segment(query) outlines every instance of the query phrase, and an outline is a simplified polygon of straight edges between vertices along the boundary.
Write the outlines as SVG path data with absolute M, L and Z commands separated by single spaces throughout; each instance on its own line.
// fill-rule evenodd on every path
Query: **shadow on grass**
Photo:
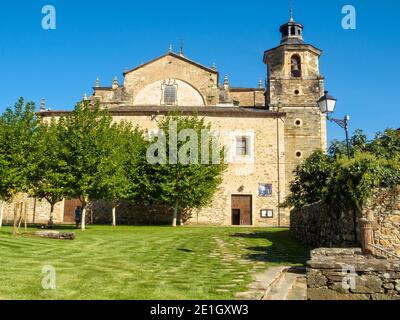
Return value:
M 249 252 L 243 255 L 244 260 L 245 259 L 256 261 L 261 261 L 270 263 L 294 265 L 304 265 L 309 260 L 311 248 L 304 245 L 291 238 L 289 230 L 284 230 L 280 231 L 257 231 L 250 233 L 237 233 L 230 235 L 233 237 L 253 239 L 266 239 L 266 244 L 262 246 L 246 247 Z

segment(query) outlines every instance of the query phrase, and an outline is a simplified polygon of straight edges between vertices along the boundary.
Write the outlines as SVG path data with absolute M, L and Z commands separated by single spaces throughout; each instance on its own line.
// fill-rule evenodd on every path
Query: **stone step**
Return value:
M 285 268 L 280 276 L 276 280 L 264 296 L 262 300 L 307 300 L 307 293 L 306 270 L 304 267 L 293 267 L 289 268 Z
M 282 276 L 280 277 L 279 281 L 276 282 L 268 294 L 267 293 L 263 299 L 264 300 L 287 300 L 289 292 L 291 291 L 299 275 L 294 273 L 284 272 Z
M 294 284 L 292 289 L 288 292 L 287 300 L 292 300 L 290 301 L 299 300 L 307 300 L 307 281 L 306 276 L 299 276 L 296 280 Z
M 252 283 L 248 287 L 248 291 L 236 294 L 236 299 L 249 300 L 262 300 L 271 290 L 276 283 L 279 282 L 284 275 L 284 271 L 288 270 L 288 267 L 280 266 L 276 267 L 272 267 L 268 268 L 265 272 L 256 274 Z

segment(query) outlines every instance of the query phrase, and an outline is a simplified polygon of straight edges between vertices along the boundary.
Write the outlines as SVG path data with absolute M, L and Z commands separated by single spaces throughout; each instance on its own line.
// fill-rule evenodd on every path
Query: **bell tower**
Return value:
M 293 179 L 293 172 L 299 164 L 313 152 L 318 149 L 326 150 L 327 145 L 326 130 L 326 116 L 320 112 L 317 102 L 324 93 L 324 77 L 320 74 L 319 61 L 322 51 L 310 44 L 305 44 L 303 37 L 304 26 L 293 19 L 293 12 L 291 7 L 289 21 L 280 27 L 281 41 L 279 46 L 264 52 L 264 62 L 267 66 L 267 87 L 266 100 L 268 108 L 273 111 L 286 112 L 285 125 L 285 159 L 286 191 L 288 192 L 290 183 Z

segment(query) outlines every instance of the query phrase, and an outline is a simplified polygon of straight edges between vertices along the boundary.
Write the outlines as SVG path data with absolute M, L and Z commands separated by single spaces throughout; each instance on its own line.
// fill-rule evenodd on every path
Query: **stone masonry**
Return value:
M 308 300 L 400 300 L 400 260 L 368 258 L 362 255 L 361 249 L 327 249 L 321 248 L 311 252 L 311 259 L 307 265 L 307 282 Z
M 306 244 L 317 247 L 348 247 L 354 245 L 354 237 L 353 212 L 346 212 L 333 208 L 329 208 L 322 203 L 316 203 L 299 209 L 292 210 L 291 215 L 291 232 L 293 237 L 301 241 Z M 363 216 L 357 218 L 366 218 L 374 223 L 375 229 L 374 235 L 375 243 L 400 255 L 400 205 L 399 188 L 397 191 L 383 190 L 375 190 L 374 194 L 363 209 Z

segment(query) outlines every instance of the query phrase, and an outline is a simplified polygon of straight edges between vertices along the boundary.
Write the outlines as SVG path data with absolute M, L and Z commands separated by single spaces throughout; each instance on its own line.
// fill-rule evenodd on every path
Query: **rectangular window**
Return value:
M 236 155 L 239 156 L 245 156 L 250 155 L 249 144 L 249 138 L 247 137 L 237 137 L 236 140 Z
M 166 85 L 164 88 L 164 104 L 166 104 L 171 105 L 176 103 L 176 86 L 172 85 Z

